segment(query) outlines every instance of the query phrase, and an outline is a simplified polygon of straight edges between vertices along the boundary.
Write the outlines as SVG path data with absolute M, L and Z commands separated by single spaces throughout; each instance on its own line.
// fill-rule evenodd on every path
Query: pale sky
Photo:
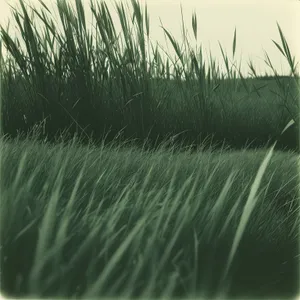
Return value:
M 222 58 L 218 40 L 231 59 L 232 55 L 232 43 L 235 26 L 237 31 L 237 39 L 236 58 L 238 63 L 242 59 L 242 71 L 245 76 L 249 69 L 246 65 L 251 59 L 258 73 L 271 72 L 264 61 L 264 50 L 267 52 L 273 64 L 279 73 L 284 74 L 289 72 L 287 62 L 273 43 L 272 39 L 281 44 L 276 22 L 278 22 L 286 38 L 292 54 L 298 63 L 300 56 L 300 0 L 253 0 L 249 1 L 201 0 L 138 0 L 143 5 L 147 3 L 150 20 L 150 38 L 154 45 L 157 40 L 168 53 L 175 57 L 170 43 L 167 48 L 163 31 L 161 27 L 160 18 L 163 25 L 175 38 L 181 44 L 183 40 L 182 35 L 180 3 L 182 5 L 184 22 L 189 34 L 190 45 L 196 45 L 192 29 L 192 13 L 196 12 L 198 24 L 198 46 L 202 45 L 205 54 L 211 52 L 213 58 L 222 63 Z M 9 4 L 15 7 L 16 0 L 0 0 L 0 24 L 5 26 L 10 18 L 11 21 Z M 87 23 L 92 24 L 92 14 L 89 9 L 90 0 L 82 0 L 86 13 Z M 111 13 L 116 24 L 116 29 L 120 28 L 116 13 L 113 7 L 114 0 L 107 1 L 108 7 L 112 8 Z M 54 13 L 55 19 L 59 19 L 58 14 L 55 10 L 56 0 L 45 0 L 44 1 Z M 34 7 L 39 6 L 39 0 L 28 0 Z M 131 6 L 131 0 L 123 0 L 122 2 Z M 12 23 L 9 32 L 16 34 Z M 68 3 L 75 3 L 75 0 L 69 0 Z

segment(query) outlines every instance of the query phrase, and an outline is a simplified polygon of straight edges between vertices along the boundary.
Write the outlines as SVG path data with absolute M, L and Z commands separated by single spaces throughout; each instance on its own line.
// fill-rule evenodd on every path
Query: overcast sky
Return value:
M 150 19 L 150 36 L 153 43 L 157 41 L 173 56 L 172 46 L 166 47 L 163 31 L 160 27 L 160 18 L 164 27 L 172 33 L 178 42 L 182 42 L 180 2 L 183 9 L 184 21 L 189 33 L 191 44 L 195 45 L 192 28 L 192 13 L 196 11 L 198 24 L 198 45 L 202 44 L 205 54 L 211 52 L 213 57 L 221 62 L 222 58 L 218 43 L 218 40 L 231 58 L 232 52 L 232 43 L 235 26 L 237 31 L 237 60 L 239 61 L 242 54 L 242 70 L 245 75 L 248 71 L 247 62 L 251 60 L 258 72 L 270 72 L 264 61 L 264 50 L 267 52 L 273 64 L 279 73 L 287 73 L 289 69 L 285 59 L 273 43 L 272 39 L 281 44 L 276 22 L 278 22 L 286 38 L 291 51 L 298 63 L 300 55 L 300 0 L 254 0 L 248 1 L 240 0 L 236 1 L 212 0 L 138 0 L 142 4 L 147 3 Z M 16 0 L 0 0 L 0 25 L 6 25 L 11 16 L 9 5 L 15 6 Z M 90 0 L 82 0 L 86 10 L 88 23 L 92 22 L 92 15 L 89 9 Z M 116 22 L 116 27 L 119 28 L 116 14 L 112 4 L 114 0 L 106 1 Z M 54 16 L 58 20 L 58 16 L 55 10 L 56 0 L 43 0 L 55 12 Z M 38 0 L 30 0 L 31 5 L 38 6 Z M 12 25 L 9 32 L 16 34 Z M 123 0 L 122 2 L 130 5 L 130 0 Z M 73 4 L 76 0 L 69 0 Z

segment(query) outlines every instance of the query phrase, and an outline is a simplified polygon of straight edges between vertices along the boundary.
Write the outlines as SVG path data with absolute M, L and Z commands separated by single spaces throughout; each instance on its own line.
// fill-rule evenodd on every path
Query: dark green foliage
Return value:
M 1 42 L 8 51 L 10 57 L 1 62 L 1 91 L 2 95 L 1 128 L 6 137 L 0 139 L 1 158 L 1 292 L 12 297 L 78 297 L 88 298 L 104 296 L 158 297 L 163 295 L 173 297 L 201 296 L 215 297 L 224 286 L 229 298 L 253 297 L 292 297 L 298 293 L 299 183 L 298 169 L 299 135 L 299 79 L 291 53 L 281 30 L 278 26 L 282 46 L 273 41 L 278 50 L 285 56 L 291 68 L 291 76 L 279 76 L 267 56 L 266 61 L 275 74 L 258 77 L 251 62 L 252 78 L 245 78 L 230 65 L 224 49 L 219 45 L 226 68 L 226 75 L 222 74 L 211 58 L 210 65 L 204 62 L 201 48 L 194 51 L 186 41 L 183 50 L 167 29 L 163 28 L 178 57 L 164 61 L 158 46 L 149 44 L 149 17 L 136 0 L 131 1 L 133 12 L 129 18 L 122 3 L 116 7 L 122 30 L 121 35 L 117 34 L 107 5 L 103 2 L 91 6 L 96 25 L 95 36 L 88 30 L 82 1 L 76 0 L 76 10 L 72 12 L 67 1 L 57 1 L 59 17 L 64 29 L 60 33 L 49 15 L 47 4 L 42 2 L 42 11 L 33 8 L 33 15 L 39 18 L 44 26 L 42 33 L 37 30 L 24 2 L 20 0 L 21 12 L 14 11 L 13 15 L 21 32 L 26 51 L 1 26 Z M 197 19 L 195 13 L 192 18 L 193 33 L 197 41 Z M 248 149 L 271 146 L 271 152 L 245 150 L 246 145 Z M 232 48 L 233 59 L 236 52 L 237 42 L 235 29 Z M 76 145 L 74 136 L 81 139 Z M 233 261 L 228 260 L 232 252 L 234 257 Z M 240 151 L 223 151 L 232 148 Z
M 3 42 L 12 60 L 6 60 L 3 70 L 3 133 L 16 138 L 17 132 L 26 133 L 37 123 L 44 122 L 43 136 L 47 135 L 49 140 L 53 142 L 62 131 L 68 130 L 70 138 L 76 133 L 82 136 L 82 142 L 86 143 L 92 139 L 101 143 L 105 135 L 107 142 L 112 141 L 122 131 L 121 140 L 135 140 L 140 146 L 147 139 L 149 147 L 154 148 L 168 136 L 177 135 L 176 142 L 182 142 L 185 146 L 193 144 L 200 146 L 205 140 L 219 148 L 224 143 L 235 149 L 240 149 L 250 144 L 250 148 L 263 147 L 280 138 L 275 148 L 299 151 L 299 83 L 296 72 L 291 76 L 279 76 L 273 68 L 274 76 L 257 77 L 253 66 L 249 65 L 256 78 L 244 78 L 229 65 L 228 58 L 220 44 L 221 51 L 226 65 L 227 76 L 221 74 L 212 59 L 209 66 L 203 59 L 202 48 L 193 51 L 186 40 L 185 51 L 181 49 L 167 29 L 163 28 L 175 51 L 179 60 L 174 61 L 169 57 L 166 63 L 162 60 L 161 51 L 149 43 L 149 22 L 146 9 L 144 14 L 139 4 L 133 1 L 132 25 L 123 5 L 118 6 L 118 16 L 122 26 L 122 35 L 118 38 L 108 9 L 104 1 L 96 7 L 92 6 L 93 16 L 96 22 L 96 47 L 91 32 L 86 28 L 84 11 L 80 1 L 76 1 L 76 12 L 71 12 L 66 1 L 59 1 L 58 6 L 60 19 L 64 29 L 60 33 L 43 5 L 43 14 L 33 7 L 33 14 L 44 26 L 44 35 L 37 31 L 34 21 L 30 19 L 26 6 L 21 2 L 21 12 L 14 12 L 14 17 L 23 36 L 23 41 L 14 42 L 6 29 L 0 28 Z M 290 52 L 279 26 L 283 49 L 275 42 L 276 47 L 288 58 L 289 64 L 294 61 L 289 58 Z M 282 138 L 279 134 L 291 118 L 297 123 Z M 193 30 L 197 39 L 197 18 L 193 16 Z M 236 51 L 236 30 L 233 41 L 233 58 Z M 27 46 L 25 53 L 18 45 L 22 42 Z M 126 42 L 125 46 L 121 46 L 123 37 Z M 174 71 L 170 75 L 170 65 Z
M 131 146 L 126 149 L 115 147 L 93 148 L 71 145 L 52 145 L 17 141 L 7 141 L 1 145 L 3 156 L 3 173 L 8 175 L 2 181 L 3 188 L 1 206 L 1 264 L 2 268 L 1 285 L 4 294 L 16 297 L 32 295 L 55 297 L 80 297 L 87 293 L 134 228 L 145 217 L 145 222 L 114 265 L 97 295 L 106 296 L 131 295 L 137 297 L 143 294 L 153 278 L 154 286 L 148 293 L 153 297 L 159 297 L 165 290 L 168 282 L 175 284 L 170 293 L 174 298 L 201 293 L 215 297 L 220 285 L 229 285 L 229 298 L 247 295 L 254 297 L 291 297 L 298 292 L 298 269 L 299 181 L 297 169 L 298 155 L 286 152 L 276 152 L 272 158 L 261 183 L 259 198 L 242 238 L 228 277 L 232 282 L 220 281 L 236 231 L 241 219 L 249 192 L 256 173 L 267 151 L 202 152 L 198 154 L 173 153 L 162 150 L 155 152 L 143 152 Z M 78 180 L 79 173 L 82 179 L 79 183 L 72 209 L 66 212 Z M 47 237 L 47 243 L 40 260 L 36 258 L 42 239 Z M 58 202 L 51 218 L 48 213 L 54 201 Z M 227 174 L 235 174 L 230 184 Z M 47 216 L 53 223 L 45 227 Z M 21 167 L 19 183 L 16 175 Z M 65 239 L 61 231 L 67 229 Z M 42 266 L 40 273 L 32 274 Z M 60 186 L 60 192 L 56 194 L 56 187 Z M 134 271 L 138 275 L 134 280 Z M 224 190 L 226 183 L 229 189 Z

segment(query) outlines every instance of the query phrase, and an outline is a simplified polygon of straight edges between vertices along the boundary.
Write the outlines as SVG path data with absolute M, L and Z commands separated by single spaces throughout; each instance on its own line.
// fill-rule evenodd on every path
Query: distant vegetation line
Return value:
M 273 40 L 274 44 L 289 63 L 291 76 L 279 76 L 266 53 L 265 62 L 274 75 L 258 76 L 251 61 L 249 65 L 249 73 L 253 79 L 243 77 L 237 66 L 235 56 L 237 45 L 235 29 L 232 46 L 232 54 L 230 58 L 220 44 L 220 48 L 227 72 L 222 73 L 212 57 L 206 62 L 202 56 L 202 46 L 192 49 L 186 38 L 183 48 L 166 28 L 161 27 L 177 55 L 175 60 L 166 53 L 168 57 L 165 61 L 161 54 L 164 50 L 158 44 L 154 45 L 150 42 L 149 18 L 147 8 L 143 11 L 137 0 L 131 2 L 134 11 L 130 17 L 122 4 L 117 5 L 118 16 L 122 26 L 122 33 L 117 34 L 105 1 L 95 7 L 91 7 L 96 26 L 94 34 L 86 28 L 85 13 L 81 1 L 76 1 L 76 11 L 71 11 L 66 0 L 57 3 L 63 32 L 58 32 L 46 3 L 42 7 L 43 14 L 21 2 L 21 12 L 14 11 L 13 16 L 19 29 L 23 34 L 23 41 L 11 38 L 8 29 L 1 27 L 1 42 L 9 54 L 3 61 L 3 105 L 2 117 L 3 133 L 15 138 L 18 133 L 27 133 L 38 124 L 42 124 L 41 139 L 47 136 L 50 141 L 55 141 L 62 131 L 68 131 L 70 139 L 75 133 L 81 135 L 84 143 L 92 139 L 95 143 L 101 143 L 105 135 L 107 141 L 113 141 L 117 137 L 122 141 L 130 139 L 142 145 L 147 139 L 147 144 L 151 149 L 164 140 L 172 137 L 172 141 L 186 146 L 193 145 L 194 149 L 206 142 L 221 147 L 224 143 L 234 149 L 264 147 L 278 140 L 276 148 L 299 151 L 299 76 L 294 59 L 279 25 L 280 44 Z M 197 18 L 193 13 L 192 26 L 194 38 L 198 39 Z M 43 22 L 43 34 L 34 26 L 36 18 Z M 292 118 L 294 125 L 281 136 L 282 130 Z M 22 41 L 26 45 L 26 52 L 19 46 Z

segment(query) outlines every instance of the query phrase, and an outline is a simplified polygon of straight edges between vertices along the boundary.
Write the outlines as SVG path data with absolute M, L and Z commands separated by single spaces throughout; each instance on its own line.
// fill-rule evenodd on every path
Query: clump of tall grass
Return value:
M 237 40 L 235 30 L 233 40 L 232 63 L 220 44 L 220 48 L 226 69 L 226 74 L 222 74 L 211 54 L 209 64 L 204 59 L 201 48 L 192 49 L 187 38 L 185 25 L 182 20 L 184 41 L 181 47 L 170 32 L 162 26 L 163 31 L 177 54 L 174 59 L 166 53 L 166 60 L 161 54 L 164 50 L 158 44 L 153 45 L 150 40 L 150 26 L 147 5 L 143 10 L 137 1 L 132 0 L 132 14 L 130 19 L 123 3 L 116 4 L 116 9 L 122 32 L 117 33 L 109 10 L 105 2 L 97 3 L 90 2 L 95 30 L 89 30 L 81 0 L 75 0 L 75 10 L 65 1 L 57 1 L 62 31 L 56 25 L 50 10 L 46 3 L 42 3 L 41 11 L 33 7 L 30 14 L 23 1 L 20 1 L 21 11 L 13 10 L 13 16 L 22 35 L 23 41 L 11 39 L 8 29 L 1 28 L 1 37 L 10 57 L 4 65 L 4 113 L 3 128 L 5 132 L 15 137 L 17 130 L 26 131 L 38 122 L 45 121 L 45 130 L 50 138 L 66 127 L 72 133 L 79 131 L 88 141 L 91 135 L 98 140 L 109 131 L 108 139 L 112 140 L 121 130 L 125 139 L 136 138 L 142 141 L 146 138 L 153 141 L 163 139 L 166 135 L 184 132 L 183 136 L 189 144 L 194 141 L 198 142 L 213 135 L 221 142 L 225 136 L 233 146 L 242 147 L 245 143 L 245 134 L 250 140 L 257 139 L 257 145 L 264 145 L 269 138 L 278 136 L 287 122 L 292 119 L 299 128 L 297 93 L 293 88 L 286 87 L 266 53 L 266 62 L 274 73 L 277 87 L 272 93 L 266 89 L 267 84 L 256 86 L 243 77 L 235 61 Z M 286 58 L 290 66 L 293 78 L 289 80 L 289 85 L 295 85 L 299 88 L 296 66 L 283 33 L 278 25 L 282 46 L 274 41 L 275 45 Z M 241 105 L 241 110 L 250 116 L 248 104 L 255 101 L 254 94 L 259 98 L 253 109 L 259 105 L 259 113 L 253 111 L 254 118 L 243 124 L 243 118 L 239 120 L 236 106 Z M 193 13 L 192 20 L 193 34 L 196 42 L 198 38 L 197 25 L 197 17 Z M 280 109 L 272 103 L 278 98 L 282 103 L 281 116 L 275 117 L 275 112 Z M 285 143 L 295 144 L 295 129 L 292 134 Z M 268 113 L 267 102 L 271 102 L 274 111 L 267 116 L 262 116 Z M 258 77 L 251 61 L 249 65 L 252 76 Z M 36 17 L 43 24 L 40 31 L 35 24 Z M 13 120 L 8 117 L 10 111 L 15 111 Z M 27 51 L 22 50 L 22 41 Z M 236 132 L 237 127 L 244 133 Z M 243 88 L 242 96 L 238 91 Z M 265 120 L 271 120 L 269 125 Z
M 251 292 L 254 296 L 294 295 L 297 288 L 297 270 L 299 209 L 294 172 L 298 157 L 285 153 L 277 154 L 277 161 L 284 161 L 279 172 L 271 168 L 275 144 L 263 155 L 252 153 L 246 167 L 233 154 L 200 152 L 196 157 L 190 153 L 154 152 L 140 152 L 135 148 L 76 148 L 73 143 L 55 145 L 41 144 L 1 139 L 1 185 L 1 263 L 3 275 L 1 287 L 9 295 L 39 297 L 46 296 L 85 297 L 114 296 L 136 296 L 153 297 L 246 295 Z M 182 129 L 212 132 L 224 123 L 218 123 L 218 116 L 228 122 L 231 111 L 218 114 L 217 102 L 227 108 L 242 84 L 249 99 L 253 93 L 263 94 L 263 87 L 249 86 L 238 70 L 231 66 L 224 50 L 220 47 L 227 70 L 227 76 L 222 76 L 211 59 L 211 66 L 205 65 L 201 51 L 192 51 L 185 39 L 184 52 L 167 29 L 163 28 L 177 55 L 177 59 L 168 58 L 164 64 L 158 49 L 149 43 L 150 26 L 146 7 L 143 13 L 137 1 L 132 1 L 133 12 L 130 25 L 123 3 L 116 7 L 123 32 L 118 35 L 106 4 L 102 2 L 91 6 L 96 26 L 95 39 L 87 27 L 82 1 L 76 0 L 76 12 L 64 1 L 57 1 L 63 33 L 59 33 L 46 4 L 42 2 L 42 11 L 32 8 L 33 14 L 41 20 L 44 26 L 42 33 L 36 29 L 24 3 L 20 1 L 21 11 L 13 14 L 25 42 L 26 52 L 20 47 L 20 41 L 12 39 L 5 28 L 1 27 L 2 42 L 12 57 L 4 62 L 0 57 L 3 74 L 3 132 L 13 135 L 17 129 L 27 129 L 42 120 L 43 135 L 54 135 L 57 130 L 74 126 L 90 140 L 89 133 L 94 132 L 97 139 L 110 126 L 113 134 L 123 129 L 124 137 L 152 138 L 172 132 L 178 133 Z M 286 89 L 280 76 L 275 73 L 277 88 L 273 94 L 282 100 L 296 100 L 290 89 Z M 278 24 L 282 45 L 275 44 L 289 62 L 293 73 L 293 80 L 297 79 L 296 68 L 284 37 Z M 287 124 L 282 133 L 298 121 L 292 112 Z M 192 25 L 194 34 L 197 39 L 197 18 L 193 14 Z M 236 49 L 236 31 L 233 40 L 233 57 Z M 9 119 L 9 111 L 15 111 L 14 120 Z M 235 168 L 229 167 L 231 162 L 241 163 Z M 185 132 L 183 136 L 189 139 L 196 137 Z M 40 126 L 34 133 L 34 138 L 38 138 Z M 237 121 L 232 120 L 231 127 L 237 127 Z M 22 117 L 26 108 L 26 120 Z

